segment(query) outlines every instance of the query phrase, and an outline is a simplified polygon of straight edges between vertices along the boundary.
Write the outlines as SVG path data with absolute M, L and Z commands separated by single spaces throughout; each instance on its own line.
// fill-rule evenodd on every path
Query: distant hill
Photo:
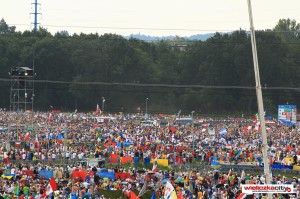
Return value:
M 145 41 L 151 41 L 168 40 L 173 40 L 177 38 L 183 38 L 187 40 L 199 40 L 204 41 L 213 36 L 214 36 L 215 33 L 208 33 L 206 34 L 200 34 L 194 35 L 187 37 L 169 36 L 160 36 L 162 37 L 153 36 L 138 34 L 132 34 L 128 36 L 125 36 L 126 39 L 132 38 L 139 39 Z

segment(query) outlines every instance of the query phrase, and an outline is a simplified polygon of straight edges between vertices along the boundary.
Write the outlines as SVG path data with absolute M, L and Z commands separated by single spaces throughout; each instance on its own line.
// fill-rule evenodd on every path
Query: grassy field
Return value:
M 106 197 L 104 198 L 117 199 L 128 199 L 127 197 L 123 195 L 121 190 L 109 191 L 111 190 L 101 190 L 100 193 L 100 195 L 104 195 Z M 154 192 L 149 191 L 148 190 L 145 194 L 140 197 L 140 199 L 150 199 L 153 193 Z M 135 192 L 137 196 L 139 194 L 136 190 Z

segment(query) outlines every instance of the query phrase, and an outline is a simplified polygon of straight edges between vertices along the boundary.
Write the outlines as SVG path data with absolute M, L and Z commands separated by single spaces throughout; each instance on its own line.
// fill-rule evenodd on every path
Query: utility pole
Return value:
M 38 32 L 37 31 L 37 27 L 39 23 L 38 22 L 38 15 L 42 14 L 37 12 L 37 7 L 41 4 L 37 2 L 39 0 L 35 0 L 35 2 L 31 4 L 34 5 L 34 13 L 30 13 L 33 15 L 34 15 L 34 23 L 33 21 L 34 27 L 34 33 Z M 35 77 L 34 67 L 35 69 L 35 51 L 33 47 L 33 55 L 32 62 L 33 74 Z M 35 94 L 33 90 L 31 98 L 32 104 L 31 110 L 32 112 L 32 117 L 33 115 L 33 110 L 34 106 L 33 105 Z M 34 88 L 34 81 L 32 81 L 32 85 Z
M 256 45 L 255 32 L 253 21 L 252 9 L 251 0 L 248 0 L 248 9 L 250 25 L 251 37 L 253 60 L 255 76 L 256 86 L 256 93 L 257 97 L 258 109 L 260 117 L 261 132 L 262 138 L 262 151 L 263 155 L 264 171 L 266 178 L 266 184 L 271 184 L 271 178 L 269 162 L 268 153 L 267 135 L 266 130 L 264 114 L 264 110 L 261 85 L 260 79 L 259 68 Z M 268 195 L 268 199 L 271 199 L 271 194 L 266 194 Z
M 39 24 L 37 18 L 38 15 L 42 13 L 38 13 L 37 11 L 37 7 L 40 5 L 37 1 L 39 0 L 35 0 L 35 2 L 31 4 L 34 5 L 34 13 L 30 13 L 33 15 L 34 15 L 34 23 L 33 21 L 34 27 L 34 31 L 36 34 L 37 30 L 37 25 Z

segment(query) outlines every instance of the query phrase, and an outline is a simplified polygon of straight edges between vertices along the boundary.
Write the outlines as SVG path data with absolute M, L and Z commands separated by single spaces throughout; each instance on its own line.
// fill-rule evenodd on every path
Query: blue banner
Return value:
M 131 142 L 123 142 L 123 147 L 127 147 L 131 145 Z M 116 145 L 117 147 L 121 147 L 121 143 L 118 142 Z
M 150 165 L 150 163 L 151 159 L 149 158 L 144 158 L 144 165 L 146 166 Z
M 53 171 L 45 170 L 41 170 L 39 174 L 39 177 L 46 177 L 44 178 L 49 179 L 53 177 L 54 175 Z
M 139 158 L 138 157 L 134 157 L 134 165 L 137 165 L 139 160 Z
M 113 172 L 97 172 L 98 175 L 103 178 L 108 178 L 112 180 L 115 180 L 115 173 Z

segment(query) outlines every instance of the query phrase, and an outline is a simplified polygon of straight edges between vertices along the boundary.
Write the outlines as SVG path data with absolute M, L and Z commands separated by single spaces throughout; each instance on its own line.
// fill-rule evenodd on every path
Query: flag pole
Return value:
M 261 85 L 260 79 L 259 68 L 257 52 L 256 42 L 255 35 L 255 31 L 253 21 L 252 9 L 251 0 L 248 0 L 248 10 L 250 26 L 251 38 L 252 49 L 253 59 L 254 68 L 256 85 L 256 91 L 258 107 L 259 112 L 260 116 L 260 120 L 262 139 L 262 148 L 264 167 L 264 172 L 266 176 L 266 184 L 271 184 L 271 180 L 268 153 L 267 135 L 266 130 L 264 114 L 264 110 Z M 271 199 L 271 194 L 267 194 L 268 198 L 269 199 Z

